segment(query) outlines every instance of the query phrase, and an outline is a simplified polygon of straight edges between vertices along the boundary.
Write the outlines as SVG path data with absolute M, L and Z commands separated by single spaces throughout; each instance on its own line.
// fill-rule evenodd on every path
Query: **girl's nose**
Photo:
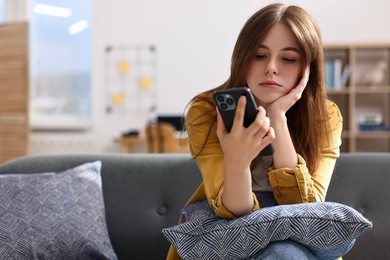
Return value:
M 278 71 L 277 68 L 276 61 L 272 59 L 271 58 L 266 68 L 265 74 L 267 75 L 272 74 L 277 75 Z

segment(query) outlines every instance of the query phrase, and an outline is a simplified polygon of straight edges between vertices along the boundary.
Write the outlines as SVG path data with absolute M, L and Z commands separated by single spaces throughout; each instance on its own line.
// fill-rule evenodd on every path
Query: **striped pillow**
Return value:
M 16 259 L 20 260 L 41 259 L 79 259 L 88 260 L 105 259 L 116 260 L 117 258 L 112 246 L 107 229 L 102 189 L 101 168 L 101 160 L 83 164 L 61 172 L 51 172 L 28 174 L 23 173 L 17 174 L 0 174 L 0 259 Z
M 333 202 L 322 202 L 276 206 L 263 208 L 245 216 L 231 220 L 218 218 L 205 201 L 201 201 L 188 206 L 184 211 L 186 218 L 186 222 L 175 226 L 163 229 L 163 234 L 176 249 L 183 259 L 239 259 L 248 257 L 265 247 L 271 242 L 289 239 L 299 242 L 307 246 L 318 259 L 335 259 L 344 255 L 352 248 L 356 238 L 366 230 L 372 227 L 372 223 L 351 207 Z

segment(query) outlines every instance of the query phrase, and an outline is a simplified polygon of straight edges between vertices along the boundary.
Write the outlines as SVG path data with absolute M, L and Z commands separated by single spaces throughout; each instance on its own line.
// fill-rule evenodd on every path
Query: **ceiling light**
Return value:
M 72 10 L 68 8 L 61 7 L 48 5 L 42 4 L 35 4 L 33 10 L 36 13 L 55 16 L 61 17 L 65 17 L 66 18 L 71 16 L 72 14 Z
M 75 34 L 80 32 L 86 29 L 87 27 L 88 29 L 88 22 L 85 20 L 81 20 L 71 25 L 68 30 L 69 34 Z

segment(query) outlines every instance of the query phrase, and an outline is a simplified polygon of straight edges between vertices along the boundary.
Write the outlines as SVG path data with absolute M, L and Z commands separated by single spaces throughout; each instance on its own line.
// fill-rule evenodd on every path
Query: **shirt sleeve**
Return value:
M 204 191 L 209 204 L 218 216 L 222 218 L 235 218 L 234 214 L 227 209 L 222 202 L 223 182 L 224 173 L 223 164 L 223 154 L 216 132 L 216 114 L 215 107 L 206 102 L 199 101 L 192 103 L 188 111 L 186 118 L 190 149 L 191 154 L 195 159 L 202 175 Z M 253 193 L 254 203 L 253 211 L 259 208 L 259 204 L 255 195 Z
M 284 168 L 276 169 L 272 167 L 269 170 L 268 174 L 270 183 L 272 187 L 275 198 L 279 204 L 290 204 L 310 202 L 324 201 L 327 190 L 332 176 L 336 161 L 340 154 L 339 148 L 341 144 L 342 118 L 341 114 L 335 103 L 328 101 L 328 105 L 330 132 L 329 139 L 321 150 L 321 159 L 318 167 L 316 171 L 310 174 L 303 158 L 298 154 L 298 165 L 294 168 Z

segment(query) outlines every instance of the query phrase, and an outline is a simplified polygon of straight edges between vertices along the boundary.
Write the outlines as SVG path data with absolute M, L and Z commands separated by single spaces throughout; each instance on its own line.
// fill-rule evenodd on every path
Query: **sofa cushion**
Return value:
M 52 172 L 29 174 L 24 173 L 16 174 L 0 174 L 0 251 L 3 259 L 117 259 L 112 247 L 108 234 L 106 224 L 100 172 L 101 168 L 101 161 L 96 161 L 78 166 L 58 173 Z
M 372 227 L 371 223 L 357 211 L 350 207 L 341 204 L 330 202 L 323 202 L 266 207 L 245 216 L 231 220 L 218 218 L 205 201 L 200 201 L 185 208 L 186 222 L 163 230 L 163 234 L 176 249 L 183 259 L 239 259 L 248 257 L 267 246 L 269 242 L 291 239 L 307 246 L 318 259 L 335 259 L 347 253 L 353 245 L 356 238 L 367 229 Z

